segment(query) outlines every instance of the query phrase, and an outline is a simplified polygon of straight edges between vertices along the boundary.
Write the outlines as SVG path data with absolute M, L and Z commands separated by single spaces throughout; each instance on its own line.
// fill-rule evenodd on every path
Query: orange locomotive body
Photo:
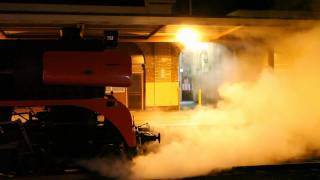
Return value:
M 131 57 L 123 53 L 111 50 L 101 52 L 65 52 L 53 51 L 45 52 L 43 56 L 43 82 L 48 85 L 52 85 L 56 84 L 92 86 L 107 86 L 105 85 L 120 87 L 127 87 L 130 85 L 131 67 Z
M 0 41 L 0 52 L 3 58 L 0 64 L 0 81 L 1 85 L 0 94 L 0 172 L 13 172 L 22 174 L 47 173 L 51 171 L 62 171 L 68 168 L 77 166 L 78 160 L 102 157 L 110 154 L 115 155 L 136 153 L 139 146 L 144 142 L 160 140 L 160 136 L 154 134 L 147 129 L 135 126 L 128 108 L 110 94 L 105 94 L 105 86 L 128 87 L 130 83 L 131 69 L 131 58 L 123 52 L 105 48 L 105 42 L 98 40 L 66 39 L 61 40 L 39 41 Z

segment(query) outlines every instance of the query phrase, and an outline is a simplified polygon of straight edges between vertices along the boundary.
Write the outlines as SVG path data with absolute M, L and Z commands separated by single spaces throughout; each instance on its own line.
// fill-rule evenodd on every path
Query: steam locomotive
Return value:
M 139 127 L 134 124 L 129 110 L 111 94 L 105 94 L 105 86 L 127 87 L 130 85 L 131 67 L 131 61 L 130 56 L 116 50 L 117 38 L 117 31 L 105 32 L 105 39 L 82 39 L 79 29 L 70 29 L 64 28 L 60 39 L 54 40 L 0 40 L 0 47 L 0 151 L 0 173 L 31 174 L 39 174 L 63 171 L 67 168 L 74 167 L 79 160 L 102 157 L 109 155 L 130 155 L 138 153 L 139 147 L 146 142 L 160 140 L 160 135 L 151 132 L 149 128 Z

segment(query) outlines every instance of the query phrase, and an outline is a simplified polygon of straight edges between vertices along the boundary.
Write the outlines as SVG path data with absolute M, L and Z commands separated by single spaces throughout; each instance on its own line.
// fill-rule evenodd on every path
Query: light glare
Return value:
M 177 41 L 182 43 L 184 46 L 188 47 L 192 46 L 192 45 L 200 40 L 200 36 L 199 33 L 191 29 L 182 29 L 180 30 L 179 30 L 176 37 Z

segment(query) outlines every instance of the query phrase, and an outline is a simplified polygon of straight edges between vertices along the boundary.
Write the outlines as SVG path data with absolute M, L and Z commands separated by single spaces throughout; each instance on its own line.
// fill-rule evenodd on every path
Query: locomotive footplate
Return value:
M 156 133 L 152 131 L 149 124 L 147 123 L 140 125 L 136 127 L 135 126 L 136 130 L 137 139 L 140 145 L 150 142 L 157 141 L 160 143 L 161 139 L 161 137 L 160 133 Z

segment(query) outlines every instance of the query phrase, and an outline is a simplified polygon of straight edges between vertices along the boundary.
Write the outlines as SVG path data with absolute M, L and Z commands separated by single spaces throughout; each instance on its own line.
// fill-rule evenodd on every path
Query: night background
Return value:
M 280 0 L 240 0 L 222 0 L 224 1 L 216 0 L 192 0 L 193 16 L 224 16 L 229 13 L 236 10 L 274 10 L 297 11 L 313 11 L 313 6 L 318 0 L 292 0 L 288 1 Z M 144 0 L 134 0 L 130 1 L 120 0 L 49 0 L 51 1 L 45 0 L 0 0 L 0 2 L 17 3 L 34 3 L 57 4 L 64 4 L 87 5 L 96 5 L 119 6 L 144 6 L 145 4 Z M 173 13 L 176 15 L 184 15 L 188 14 L 189 0 L 177 0 L 173 8 Z M 155 1 L 154 4 L 162 4 L 163 2 L 159 1 Z

